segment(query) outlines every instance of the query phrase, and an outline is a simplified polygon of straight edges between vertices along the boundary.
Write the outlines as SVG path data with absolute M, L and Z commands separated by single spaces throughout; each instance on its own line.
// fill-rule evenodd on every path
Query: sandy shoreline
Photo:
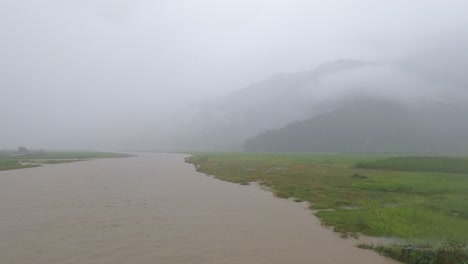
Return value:
M 353 241 L 341 239 L 338 235 L 322 227 L 305 205 L 275 198 L 269 193 L 252 186 L 242 186 L 213 179 L 195 171 L 192 165 L 184 163 L 184 155 L 174 154 L 143 154 L 138 157 L 119 159 L 104 159 L 46 166 L 37 168 L 0 172 L 0 263 L 212 263 L 398 263 L 371 251 L 359 249 L 353 246 Z

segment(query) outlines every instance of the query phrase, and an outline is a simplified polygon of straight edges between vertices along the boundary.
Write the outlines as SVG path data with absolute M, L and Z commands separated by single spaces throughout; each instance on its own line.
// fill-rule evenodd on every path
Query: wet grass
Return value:
M 133 156 L 128 154 L 108 152 L 84 151 L 54 151 L 52 152 L 48 152 L 33 154 L 22 155 L 16 156 L 0 156 L 0 159 L 28 160 L 35 159 L 83 159 L 106 158 L 115 158 L 128 157 Z
M 41 164 L 55 164 L 68 163 L 82 161 L 85 159 L 53 159 L 51 160 L 36 160 L 33 162 L 37 162 Z
M 393 157 L 386 159 L 376 161 L 368 162 L 360 162 L 355 165 L 359 168 L 374 169 L 398 170 L 403 171 L 416 171 L 437 172 L 460 173 L 468 174 L 468 159 L 459 157 L 447 157 L 431 156 L 427 157 L 417 156 L 413 156 L 409 157 Z
M 411 165 L 412 171 L 405 171 L 388 166 L 368 167 L 356 166 L 356 164 L 380 164 L 381 160 L 388 161 L 394 158 L 378 155 L 325 155 L 303 154 L 254 154 L 198 153 L 186 160 L 196 165 L 198 171 L 213 175 L 219 179 L 237 183 L 257 182 L 268 187 L 279 197 L 311 202 L 311 209 L 333 209 L 319 211 L 317 215 L 325 225 L 334 226 L 337 231 L 344 233 L 361 233 L 372 236 L 399 237 L 418 244 L 436 244 L 445 241 L 455 240 L 465 243 L 468 239 L 468 174 L 452 170 L 446 170 L 441 172 L 427 171 L 425 166 L 420 166 L 421 159 L 409 158 L 416 162 Z M 453 164 L 451 159 L 441 158 L 438 164 L 446 162 Z M 433 159 L 426 159 L 424 163 L 437 164 Z M 401 162 L 405 162 L 406 157 L 396 159 Z
M 6 170 L 10 170 L 19 169 L 36 167 L 40 166 L 39 164 L 35 165 L 31 164 L 26 165 L 22 164 L 17 160 L 4 160 L 0 159 L 0 171 Z
M 387 256 L 405 263 L 414 264 L 464 264 L 468 263 L 468 251 L 465 244 L 463 243 L 453 241 L 449 241 L 435 247 L 431 245 L 416 246 L 410 245 L 389 245 L 391 246 L 380 245 L 376 246 L 367 244 L 361 244 L 357 246 L 364 249 L 371 249 L 376 251 L 383 255 Z
M 27 168 L 37 167 L 43 164 L 54 164 L 75 162 L 85 160 L 99 158 L 120 158 L 133 156 L 127 154 L 107 152 L 81 151 L 58 151 L 56 152 L 51 152 L 32 154 L 8 156 L 10 155 L 0 155 L 0 171 L 5 170 L 9 170 Z

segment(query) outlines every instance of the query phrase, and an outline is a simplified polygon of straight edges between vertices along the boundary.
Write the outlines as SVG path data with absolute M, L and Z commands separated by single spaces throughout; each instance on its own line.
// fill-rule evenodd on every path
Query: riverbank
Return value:
M 0 171 L 7 170 L 30 168 L 39 167 L 46 164 L 54 164 L 67 163 L 99 158 L 116 158 L 131 157 L 132 155 L 120 153 L 108 152 L 86 151 L 53 151 L 51 152 L 44 152 L 31 154 L 11 155 L 3 154 L 5 155 L 0 155 Z
M 192 264 L 220 263 L 227 264 L 250 263 L 267 264 L 298 263 L 322 263 L 397 264 L 393 260 L 380 256 L 374 252 L 355 248 L 351 239 L 343 240 L 337 234 L 324 229 L 303 203 L 294 203 L 272 197 L 272 193 L 250 186 L 243 186 L 213 179 L 195 171 L 192 165 L 184 162 L 186 155 L 141 153 L 136 157 L 121 159 L 100 159 L 47 166 L 24 170 L 0 171 L 0 263 L 33 263 L 38 264 L 61 263 L 115 264 L 134 263 L 169 263 Z
M 212 175 L 219 179 L 242 184 L 257 182 L 271 190 L 278 197 L 310 202 L 310 209 L 319 210 L 316 214 L 325 225 L 331 226 L 343 236 L 357 236 L 361 233 L 370 236 L 392 237 L 405 240 L 405 246 L 409 244 L 422 251 L 439 251 L 447 245 L 464 245 L 468 240 L 468 175 L 463 173 L 453 173 L 453 166 L 449 166 L 451 170 L 430 169 L 426 166 L 422 171 L 416 166 L 401 170 L 395 160 L 382 155 L 323 155 L 301 154 L 241 154 L 199 153 L 186 160 L 194 164 L 198 171 Z M 425 161 L 411 158 L 403 159 L 413 164 L 440 165 L 435 157 Z M 457 159 L 457 164 L 463 167 L 468 163 L 468 159 Z M 399 254 L 392 254 L 393 258 L 400 258 Z M 447 250 L 456 250 L 453 246 L 449 246 Z M 370 249 L 373 245 L 362 246 Z M 379 251 L 388 255 L 384 249 Z M 439 261 L 438 263 L 457 263 Z M 441 158 L 445 163 L 448 158 Z

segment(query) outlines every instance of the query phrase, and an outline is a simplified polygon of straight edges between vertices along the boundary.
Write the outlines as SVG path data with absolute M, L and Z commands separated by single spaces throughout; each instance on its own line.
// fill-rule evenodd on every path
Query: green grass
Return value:
M 468 251 L 466 247 L 466 244 L 453 241 L 447 241 L 436 247 L 429 245 L 418 246 L 406 245 L 384 245 L 374 246 L 376 245 L 362 244 L 358 245 L 359 248 L 375 250 L 381 254 L 395 259 L 405 263 L 414 264 L 464 264 L 468 263 Z
M 440 172 L 426 171 L 426 163 L 437 164 L 440 169 L 446 160 L 449 164 L 459 164 L 457 168 L 462 168 L 468 160 L 461 164 L 458 158 L 439 158 L 435 163 L 433 159 L 425 158 L 421 166 L 422 159 L 414 157 L 391 158 L 387 156 L 371 155 L 329 155 L 307 154 L 254 154 L 198 153 L 186 160 L 196 165 L 198 171 L 213 175 L 219 179 L 237 183 L 258 182 L 270 188 L 278 197 L 289 198 L 310 202 L 312 209 L 334 209 L 319 211 L 317 215 L 325 225 L 334 226 L 336 230 L 345 233 L 361 233 L 372 236 L 396 237 L 419 243 L 437 243 L 450 240 L 468 242 L 468 175 L 464 173 L 451 173 L 458 170 L 447 170 Z M 356 164 L 380 164 L 381 160 L 397 160 L 401 163 L 407 162 L 413 171 L 404 171 L 382 166 L 369 168 L 357 167 Z
M 334 226 L 334 230 L 345 236 L 360 234 L 399 238 L 413 245 L 360 245 L 403 262 L 413 264 L 468 264 L 468 254 L 466 246 L 468 237 L 468 159 L 457 157 L 392 157 L 380 155 L 369 155 L 269 154 L 222 153 L 197 153 L 187 159 L 187 162 L 193 163 L 198 171 L 213 175 L 222 180 L 243 184 L 250 182 L 258 182 L 274 192 L 277 197 L 292 198 L 295 202 L 308 201 L 311 205 L 311 209 L 318 209 L 317 215 L 324 225 Z
M 68 163 L 81 161 L 84 159 L 53 159 L 51 160 L 35 160 L 35 162 L 37 162 L 41 164 L 55 164 Z
M 0 171 L 7 170 L 12 170 L 17 169 L 28 168 L 37 167 L 41 165 L 34 165 L 30 164 L 26 165 L 21 164 L 18 160 L 4 160 L 0 159 Z
M 459 157 L 445 157 L 435 156 L 429 157 L 415 156 L 410 157 L 392 157 L 387 159 L 369 162 L 360 162 L 355 165 L 359 168 L 376 169 L 396 170 L 407 171 L 418 171 L 437 172 L 460 173 L 468 173 L 468 159 Z
M 16 160 L 19 159 L 23 160 L 38 159 L 83 159 L 106 158 L 112 158 L 129 157 L 133 155 L 119 153 L 107 152 L 83 151 L 55 151 L 53 152 L 47 152 L 35 154 L 31 154 L 18 156 L 0 156 L 0 159 L 12 159 Z
M 55 152 L 49 152 L 34 154 L 20 155 L 12 156 L 4 155 L 0 155 L 0 171 L 5 170 L 20 169 L 25 168 L 29 168 L 41 166 L 41 164 L 54 164 L 74 162 L 90 159 L 101 158 L 118 158 L 129 157 L 133 155 L 109 152 L 80 151 L 57 151 Z

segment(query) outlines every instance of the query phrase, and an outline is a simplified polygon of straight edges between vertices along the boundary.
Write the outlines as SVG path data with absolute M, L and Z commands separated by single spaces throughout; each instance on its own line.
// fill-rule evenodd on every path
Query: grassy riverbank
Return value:
M 32 154 L 18 155 L 0 155 L 0 171 L 5 170 L 28 168 L 36 167 L 40 166 L 44 164 L 54 164 L 74 162 L 79 161 L 98 158 L 114 158 L 129 157 L 132 155 L 118 153 L 108 152 L 82 151 L 57 151 L 55 152 L 48 152 Z
M 396 158 L 378 155 L 324 155 L 302 154 L 213 154 L 196 154 L 186 160 L 196 165 L 198 171 L 213 175 L 219 179 L 242 184 L 255 181 L 270 188 L 278 197 L 293 198 L 297 201 L 307 201 L 311 203 L 311 209 L 319 209 L 317 215 L 325 225 L 334 226 L 335 230 L 346 235 L 354 235 L 360 233 L 368 235 L 401 238 L 415 245 L 431 245 L 435 248 L 448 241 L 456 241 L 460 244 L 468 242 L 468 172 L 464 170 L 468 164 L 468 158 L 430 157 L 423 158 L 407 157 Z

